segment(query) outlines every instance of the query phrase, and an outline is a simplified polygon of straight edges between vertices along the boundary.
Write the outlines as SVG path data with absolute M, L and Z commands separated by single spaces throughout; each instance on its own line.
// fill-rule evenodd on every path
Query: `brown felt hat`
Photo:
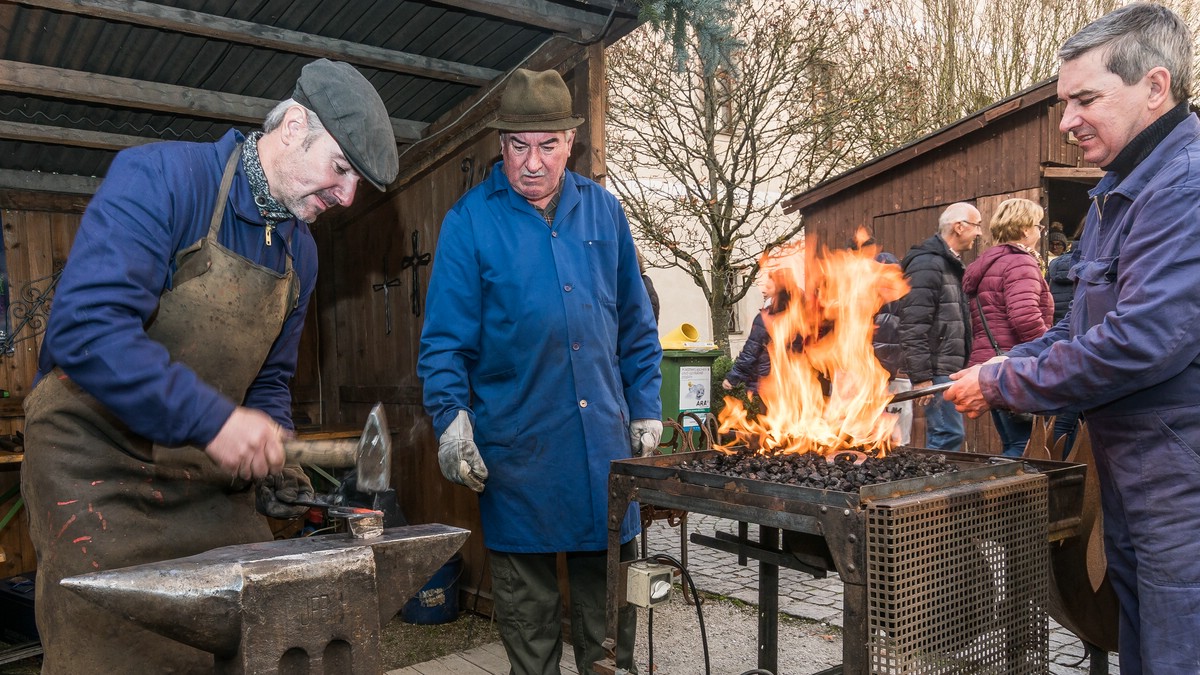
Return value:
M 346 63 L 320 59 L 304 66 L 291 98 L 316 113 L 325 128 L 336 141 L 349 162 L 363 178 L 382 192 L 398 175 L 398 152 L 389 114 L 377 91 L 357 69 Z
M 553 70 L 539 72 L 518 68 L 512 75 L 502 96 L 497 117 L 487 126 L 506 132 L 538 132 L 563 131 L 576 128 L 585 121 L 582 116 L 572 114 L 572 101 L 570 92 L 560 74 Z

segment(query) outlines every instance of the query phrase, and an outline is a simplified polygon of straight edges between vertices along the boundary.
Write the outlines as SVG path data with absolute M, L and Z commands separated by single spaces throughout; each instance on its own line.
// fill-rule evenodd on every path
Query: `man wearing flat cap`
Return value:
M 604 658 L 608 485 L 610 461 L 652 451 L 662 431 L 659 395 L 661 348 L 627 219 L 618 201 L 598 184 L 565 169 L 581 117 L 573 115 L 569 90 L 558 73 L 517 70 L 505 89 L 493 127 L 499 130 L 502 159 L 486 179 L 461 198 L 443 220 L 430 283 L 417 373 L 423 378 L 425 405 L 440 439 L 439 464 L 446 479 L 478 491 L 485 546 L 489 549 L 498 627 L 515 674 L 557 673 L 561 650 L 561 604 L 556 571 L 556 554 L 565 552 L 570 592 L 570 620 L 578 672 L 592 672 L 591 664 Z M 631 669 L 635 614 L 631 606 L 623 610 L 616 665 Z M 636 509 L 631 507 L 621 523 L 622 558 L 631 559 L 640 525 Z
M 271 529 L 255 511 L 274 517 L 298 517 L 308 508 L 291 503 L 313 494 L 301 467 L 285 464 L 282 442 L 292 427 L 288 383 L 294 373 L 303 322 L 316 279 L 317 255 L 309 224 L 330 207 L 352 203 L 361 178 L 382 191 L 399 170 L 396 146 L 386 108 L 372 85 L 349 64 L 319 60 L 303 67 L 293 95 L 270 111 L 261 131 L 246 136 L 232 129 L 214 143 L 161 142 L 120 151 L 86 210 L 58 286 L 39 358 L 38 380 L 26 401 L 25 459 L 21 477 L 38 561 L 36 615 L 45 655 L 43 674 L 213 672 L 212 655 L 141 629 L 59 587 L 63 577 L 192 555 L 220 546 L 272 540 Z

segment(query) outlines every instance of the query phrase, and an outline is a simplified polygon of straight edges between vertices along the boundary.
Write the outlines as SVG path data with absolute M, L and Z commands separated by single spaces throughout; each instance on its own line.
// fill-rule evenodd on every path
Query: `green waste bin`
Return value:
M 712 390 L 712 364 L 723 352 L 718 348 L 700 349 L 664 349 L 661 364 L 662 382 L 660 392 L 664 418 L 678 421 L 686 431 L 693 433 L 693 446 L 697 445 L 701 432 L 697 419 L 702 423 L 711 412 Z M 662 443 L 680 447 L 672 438 L 673 431 L 669 428 L 664 431 Z M 670 452 L 670 447 L 664 447 L 663 452 Z M 695 413 L 686 416 L 681 413 Z

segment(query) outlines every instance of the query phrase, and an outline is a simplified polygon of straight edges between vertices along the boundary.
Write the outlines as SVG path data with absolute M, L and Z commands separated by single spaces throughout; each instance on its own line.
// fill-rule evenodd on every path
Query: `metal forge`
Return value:
M 688 453 L 615 461 L 610 474 L 607 625 L 608 659 L 597 664 L 601 672 L 617 673 L 613 656 L 624 568 L 618 562 L 620 519 L 631 501 L 732 519 L 742 523 L 738 536 L 690 536 L 692 541 L 759 561 L 759 668 L 777 673 L 778 571 L 780 566 L 822 577 L 835 570 L 844 584 L 843 665 L 825 673 L 1048 673 L 1048 543 L 1078 534 L 1086 466 L 1048 460 L 1013 461 L 988 455 L 924 451 L 944 455 L 961 470 L 932 477 L 892 481 L 863 487 L 858 493 L 823 490 L 688 470 L 679 465 L 712 453 Z M 746 536 L 749 522 L 759 525 L 757 542 Z

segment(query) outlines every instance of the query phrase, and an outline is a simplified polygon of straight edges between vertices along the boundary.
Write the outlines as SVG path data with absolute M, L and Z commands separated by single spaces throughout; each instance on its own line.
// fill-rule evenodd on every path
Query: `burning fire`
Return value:
M 759 265 L 790 298 L 783 309 L 764 315 L 770 340 L 771 373 L 758 384 L 765 412 L 753 419 L 739 400 L 727 396 L 719 420 L 721 433 L 734 432 L 740 442 L 763 454 L 817 452 L 829 456 L 849 450 L 865 450 L 883 454 L 892 447 L 896 415 L 885 411 L 891 397 L 887 389 L 889 375 L 876 358 L 873 349 L 874 316 L 884 304 L 902 297 L 910 289 L 898 265 L 876 262 L 877 246 L 861 245 L 870 236 L 861 228 L 857 236 L 858 250 L 823 250 L 818 258 L 801 244 L 765 255 Z M 727 453 L 733 448 L 717 446 Z

